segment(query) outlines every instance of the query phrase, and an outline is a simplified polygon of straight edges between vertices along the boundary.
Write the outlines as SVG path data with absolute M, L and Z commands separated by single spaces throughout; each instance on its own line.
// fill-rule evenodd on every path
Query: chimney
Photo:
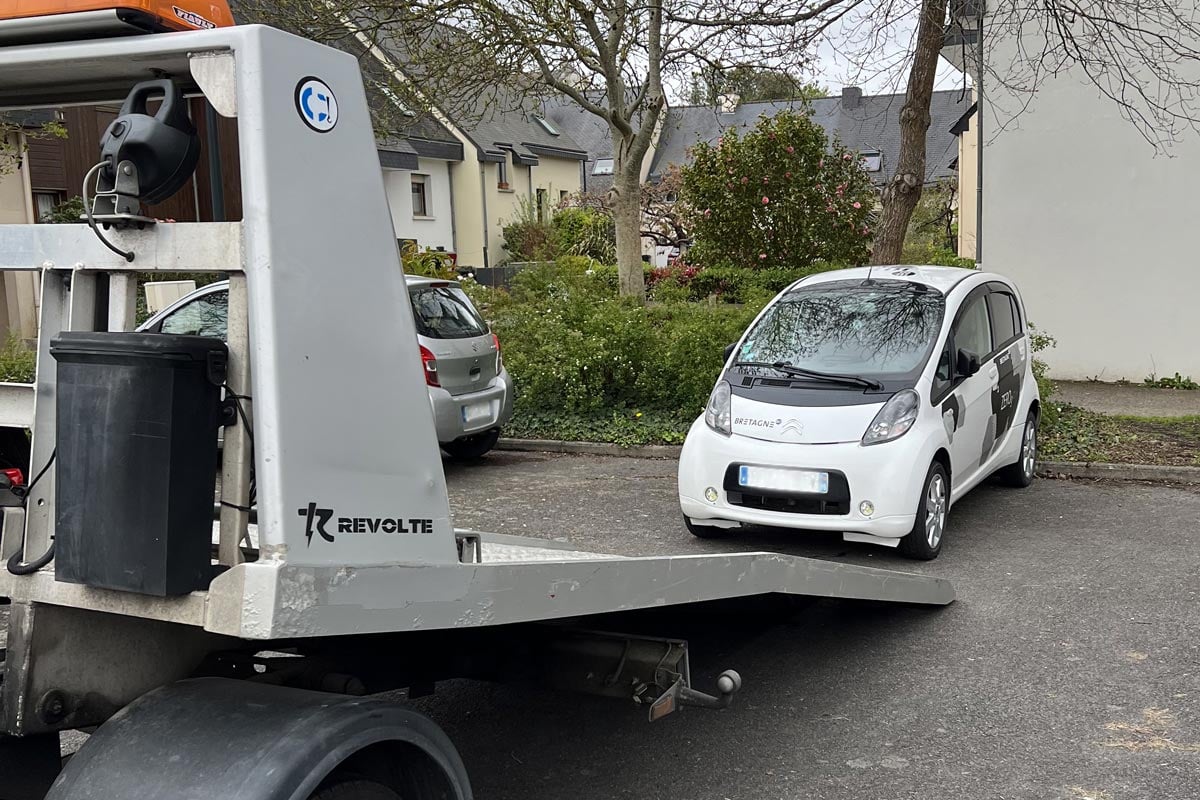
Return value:
M 848 109 L 858 108 L 861 104 L 862 96 L 862 90 L 858 87 L 843 87 L 841 94 L 843 108 Z
M 731 114 L 736 112 L 740 101 L 740 95 L 732 93 L 718 96 L 717 101 L 718 110 L 723 114 Z

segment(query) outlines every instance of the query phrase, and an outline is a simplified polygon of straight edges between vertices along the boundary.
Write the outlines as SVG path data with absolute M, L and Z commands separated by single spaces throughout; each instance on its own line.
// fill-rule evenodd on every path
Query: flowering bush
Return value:
M 865 262 L 871 235 L 867 216 L 875 204 L 875 192 L 859 158 L 836 143 L 831 146 L 822 128 L 803 114 L 784 113 L 761 118 L 755 127 L 741 136 L 730 130 L 712 144 L 702 143 L 693 148 L 693 162 L 682 170 L 682 195 L 692 212 L 693 247 L 687 252 L 689 261 L 703 267 L 797 268 L 819 261 L 846 264 Z

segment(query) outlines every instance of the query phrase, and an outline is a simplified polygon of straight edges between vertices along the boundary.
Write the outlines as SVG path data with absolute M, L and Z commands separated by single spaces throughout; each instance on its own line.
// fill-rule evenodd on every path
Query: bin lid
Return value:
M 224 355 L 227 351 L 226 345 L 221 339 L 201 336 L 153 333 L 64 331 L 51 340 L 50 352 L 56 359 L 62 356 L 126 356 L 180 360 L 207 361 L 214 352 Z

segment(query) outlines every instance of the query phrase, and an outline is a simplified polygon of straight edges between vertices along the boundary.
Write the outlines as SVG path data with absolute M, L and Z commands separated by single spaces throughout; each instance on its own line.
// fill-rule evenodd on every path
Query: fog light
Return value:
M 865 500 L 860 503 L 859 508 L 860 513 L 865 517 L 869 517 L 873 515 L 875 508 L 872 502 L 868 500 Z
M 718 499 L 719 495 L 717 490 L 713 487 L 707 487 L 704 493 L 705 498 L 710 502 L 716 503 Z

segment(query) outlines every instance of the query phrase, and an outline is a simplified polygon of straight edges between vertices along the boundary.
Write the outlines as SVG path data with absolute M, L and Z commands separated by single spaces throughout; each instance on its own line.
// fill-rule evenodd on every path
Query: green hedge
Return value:
M 738 338 L 761 306 L 658 301 L 642 306 L 617 297 L 610 270 L 591 268 L 585 259 L 565 259 L 555 264 L 536 265 L 518 273 L 509 292 L 473 286 L 470 291 L 502 342 L 504 360 L 516 384 L 518 413 L 596 414 L 629 411 L 661 412 L 691 418 L 701 412 L 723 362 L 723 348 Z

